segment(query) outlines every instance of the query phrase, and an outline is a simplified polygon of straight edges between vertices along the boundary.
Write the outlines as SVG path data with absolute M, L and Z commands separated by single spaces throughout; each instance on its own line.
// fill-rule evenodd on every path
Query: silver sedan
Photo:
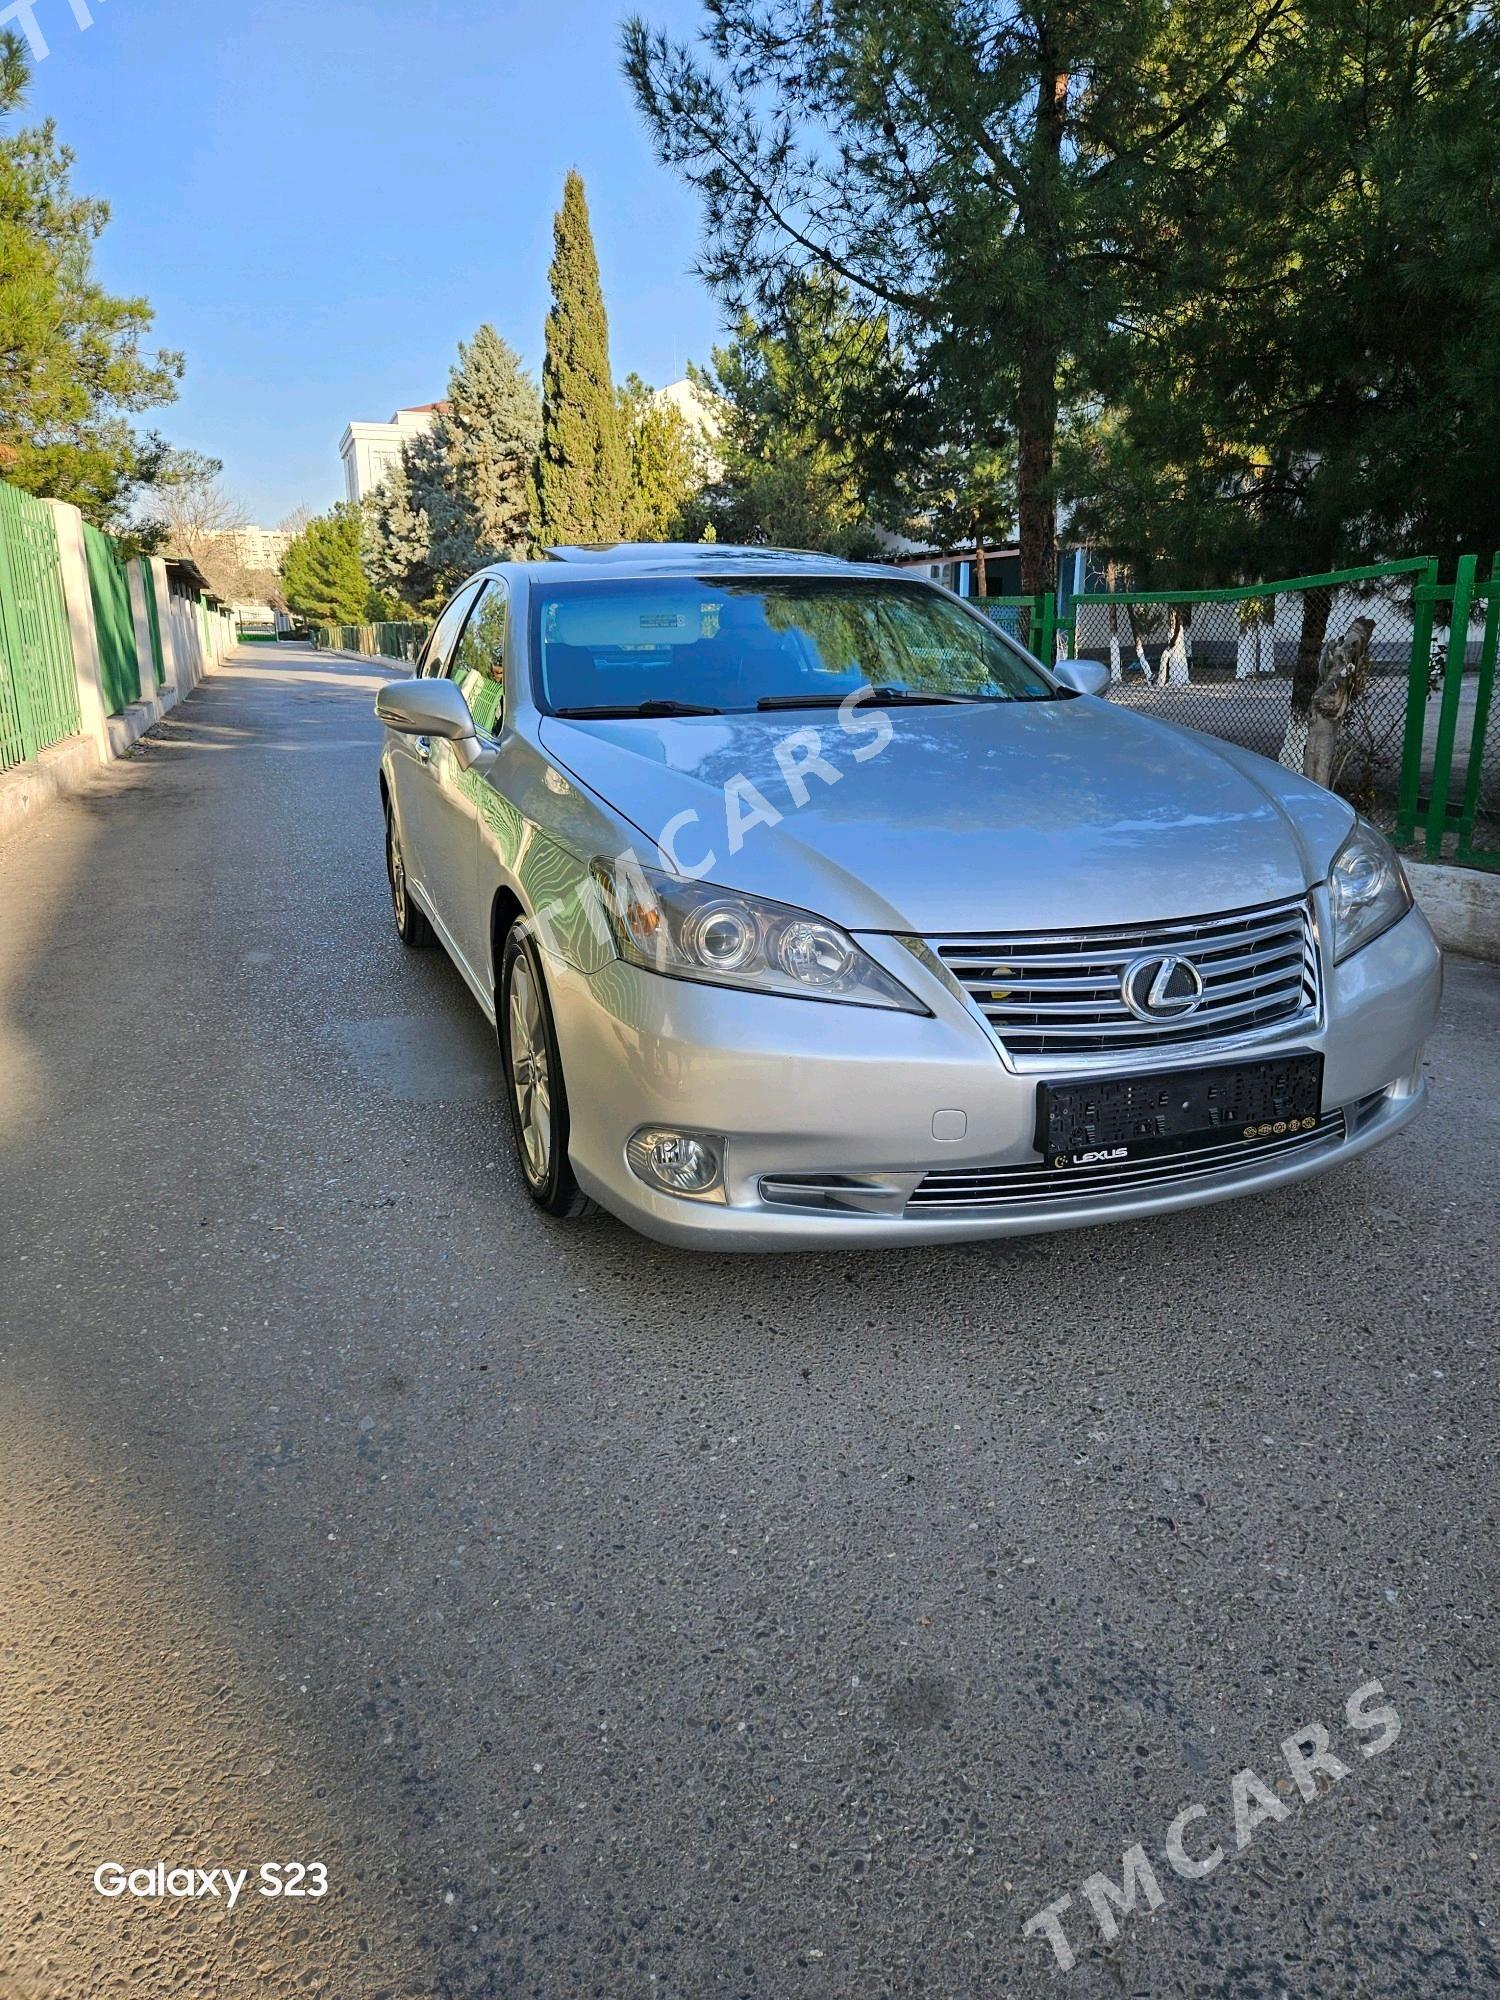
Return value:
M 600 1204 L 655 1238 L 730 1250 L 954 1240 L 1142 1217 L 1317 1175 L 1394 1135 L 1422 1103 L 1422 1052 L 1441 993 L 1440 956 L 1395 855 L 1380 834 L 1331 793 L 1236 746 L 1110 708 L 1091 662 L 1044 667 L 958 598 L 899 572 L 809 556 L 698 545 L 555 551 L 552 561 L 496 565 L 462 587 L 434 626 L 416 677 L 381 690 L 381 785 L 395 926 L 410 947 L 440 940 L 497 1030 L 520 1168 L 535 1202 L 559 1217 Z

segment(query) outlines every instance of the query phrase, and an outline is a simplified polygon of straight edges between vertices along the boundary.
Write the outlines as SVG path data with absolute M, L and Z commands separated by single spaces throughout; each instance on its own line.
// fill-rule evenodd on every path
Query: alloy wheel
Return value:
M 408 906 L 408 895 L 404 864 L 393 819 L 388 830 L 388 866 L 395 917 L 398 930 L 404 932 L 407 926 Z
M 540 998 L 529 963 L 524 956 L 517 959 L 512 967 L 507 1018 L 509 1065 L 525 1168 L 534 1185 L 541 1187 L 548 1177 L 552 1149 L 552 1107 L 547 1039 L 542 1019 Z

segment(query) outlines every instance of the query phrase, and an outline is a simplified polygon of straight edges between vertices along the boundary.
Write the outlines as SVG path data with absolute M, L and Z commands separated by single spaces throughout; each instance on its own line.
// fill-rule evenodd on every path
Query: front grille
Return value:
M 984 1015 L 1009 1053 L 1021 1057 L 1073 1057 L 1178 1047 L 1299 1025 L 1317 1018 L 1319 973 L 1310 911 L 1305 898 L 1210 917 L 1073 932 L 952 936 L 928 940 L 928 944 Z M 1192 960 L 1203 982 L 1203 995 L 1193 1012 L 1157 1021 L 1140 1020 L 1125 1004 L 1121 982 L 1131 962 L 1156 952 Z
M 1264 1164 L 1332 1150 L 1345 1141 L 1346 1127 L 1342 1110 L 1324 1115 L 1313 1130 L 1252 1142 L 1214 1142 L 1179 1153 L 1147 1157 L 1110 1167 L 1050 1169 L 1036 1162 L 988 1169 L 945 1169 L 926 1174 L 909 1199 L 908 1210 L 959 1209 L 1038 1206 L 1148 1191 L 1180 1182 L 1231 1177 Z

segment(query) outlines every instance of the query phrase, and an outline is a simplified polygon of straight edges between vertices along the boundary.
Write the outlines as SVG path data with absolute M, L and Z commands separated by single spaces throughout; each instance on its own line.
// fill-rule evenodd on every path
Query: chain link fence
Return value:
M 1468 792 L 1456 858 L 1460 861 L 1500 869 L 1500 735 L 1491 718 L 1491 726 L 1478 746 L 1479 755 L 1473 755 L 1466 774 Z
M 1038 658 L 1044 657 L 1045 641 L 1040 628 L 1043 621 L 1043 600 L 1032 596 L 986 596 L 976 600 L 985 615 L 1009 637 Z
M 1397 819 L 1416 623 L 1415 587 L 1427 577 L 1431 565 L 1417 562 L 1368 571 L 1204 592 L 1084 594 L 1074 600 L 1070 651 L 1108 665 L 1114 703 L 1237 743 L 1326 783 L 1377 822 L 1393 828 Z

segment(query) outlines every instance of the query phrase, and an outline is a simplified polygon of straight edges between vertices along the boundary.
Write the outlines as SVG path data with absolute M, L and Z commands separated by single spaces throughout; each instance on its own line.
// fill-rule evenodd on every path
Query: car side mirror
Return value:
M 1110 683 L 1110 669 L 1102 663 L 1083 658 L 1061 660 L 1052 668 L 1053 678 L 1062 685 L 1078 693 L 1099 696 L 1105 693 Z
M 375 702 L 376 719 L 399 734 L 434 737 L 451 741 L 457 745 L 473 744 L 477 752 L 477 731 L 469 706 L 455 684 L 444 677 L 399 680 L 381 687 Z

